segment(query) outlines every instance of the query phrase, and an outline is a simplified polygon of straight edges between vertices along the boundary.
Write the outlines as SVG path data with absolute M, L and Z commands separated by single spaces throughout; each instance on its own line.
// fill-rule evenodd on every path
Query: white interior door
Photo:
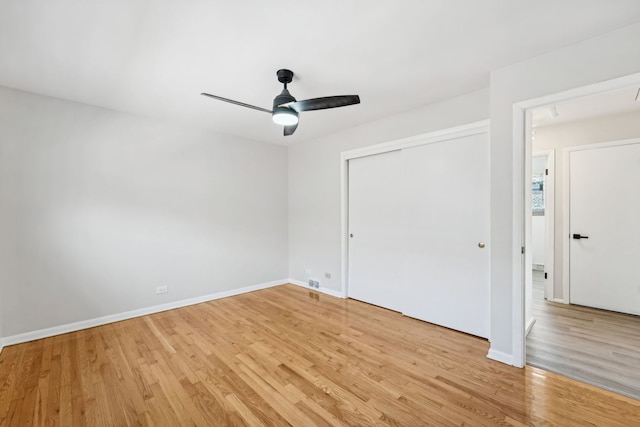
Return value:
M 401 154 L 399 150 L 349 160 L 349 231 L 350 235 L 348 252 L 349 260 L 348 295 L 352 298 L 398 311 L 401 309 L 401 298 L 395 290 L 399 288 L 402 275 L 402 216 L 402 194 L 400 190 L 402 183 Z
M 405 249 L 403 276 L 403 294 L 412 296 L 402 301 L 402 312 L 406 315 L 482 337 L 489 337 L 490 302 L 489 297 L 489 176 L 488 135 L 484 133 L 420 146 L 402 151 L 402 165 L 404 181 Z
M 568 149 L 569 189 L 569 259 L 570 303 L 640 315 L 640 197 L 640 140 L 634 142 L 599 144 L 595 146 Z

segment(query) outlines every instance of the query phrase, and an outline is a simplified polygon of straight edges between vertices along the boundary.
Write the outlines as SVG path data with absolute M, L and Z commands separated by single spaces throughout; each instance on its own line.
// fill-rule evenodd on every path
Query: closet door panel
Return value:
M 348 297 L 398 311 L 401 306 L 401 298 L 397 293 L 402 277 L 402 227 L 401 154 L 399 150 L 385 153 L 349 160 L 349 235 L 349 262 Z
M 401 311 L 406 315 L 482 337 L 488 338 L 490 309 L 489 289 L 489 189 L 488 134 L 480 134 L 410 148 L 402 151 L 403 195 L 404 248 L 402 294 L 412 296 L 402 300 Z

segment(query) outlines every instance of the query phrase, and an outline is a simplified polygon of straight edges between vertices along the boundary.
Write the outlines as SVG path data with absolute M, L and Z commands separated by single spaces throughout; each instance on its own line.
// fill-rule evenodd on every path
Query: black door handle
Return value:
M 579 234 L 573 234 L 573 239 L 587 239 L 590 237 L 586 236 L 583 236 Z

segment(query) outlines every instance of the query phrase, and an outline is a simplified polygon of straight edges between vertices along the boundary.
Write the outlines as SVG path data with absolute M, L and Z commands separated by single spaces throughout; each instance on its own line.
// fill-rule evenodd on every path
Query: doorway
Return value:
M 538 293 L 544 299 L 554 300 L 554 253 L 555 183 L 555 150 L 539 150 L 532 155 L 531 172 L 531 194 L 530 205 L 531 214 L 527 219 L 527 227 L 531 230 L 530 249 L 526 254 L 525 297 L 525 314 L 526 328 L 525 335 L 528 335 L 536 320 L 533 309 Z M 532 133 L 532 139 L 535 139 L 535 129 Z
M 530 136 L 526 144 L 525 157 L 533 161 L 536 157 L 531 153 L 540 148 L 553 149 L 559 154 L 560 180 L 557 186 L 555 224 L 556 228 L 555 263 L 559 268 L 554 277 L 559 279 L 553 289 L 539 288 L 536 299 L 535 284 L 544 280 L 540 273 L 532 272 L 534 287 L 532 307 L 536 322 L 526 339 L 526 362 L 606 389 L 640 399 L 640 366 L 640 317 L 611 311 L 612 306 L 607 310 L 576 305 L 585 303 L 575 299 L 571 291 L 570 280 L 581 281 L 604 275 L 608 279 L 599 283 L 595 288 L 614 290 L 603 263 L 616 254 L 611 249 L 603 256 L 588 261 L 589 272 L 582 277 L 572 270 L 568 261 L 581 249 L 589 254 L 593 252 L 594 247 L 586 247 L 585 242 L 594 243 L 590 239 L 574 238 L 573 234 L 589 238 L 588 233 L 574 232 L 570 220 L 570 212 L 577 213 L 576 201 L 590 214 L 600 211 L 622 215 L 637 208 L 614 208 L 608 198 L 629 189 L 629 185 L 608 185 L 598 172 L 604 167 L 602 152 L 592 152 L 588 160 L 576 158 L 575 164 L 585 166 L 579 173 L 584 179 L 571 172 L 569 166 L 571 153 L 590 153 L 588 148 L 616 146 L 605 142 L 640 136 L 640 104 L 635 101 L 640 85 L 639 77 L 636 85 L 611 88 L 611 82 L 607 82 L 609 90 L 572 99 L 568 98 L 545 99 L 546 104 L 523 109 L 531 121 L 527 129 Z M 612 154 L 612 169 L 624 175 L 634 168 L 623 168 L 624 163 L 633 162 L 632 154 Z M 626 108 L 610 108 L 616 103 L 611 101 L 619 96 L 630 98 Z M 532 222 L 525 222 L 526 239 L 532 245 L 534 232 Z M 569 199 L 570 189 L 580 187 L 581 200 Z M 640 277 L 626 277 L 626 283 L 640 281 Z M 525 187 L 525 197 L 533 197 L 533 191 Z M 534 167 L 524 175 L 532 179 Z M 633 240 L 636 232 L 635 228 L 627 234 Z M 624 300 L 632 300 L 636 295 L 627 295 Z M 594 192 L 599 184 L 602 188 L 600 193 Z M 526 214 L 531 215 L 533 210 L 525 208 Z M 576 243 L 585 247 L 572 248 Z M 603 105 L 609 106 L 610 110 L 602 109 Z M 607 230 L 612 224 L 604 226 Z

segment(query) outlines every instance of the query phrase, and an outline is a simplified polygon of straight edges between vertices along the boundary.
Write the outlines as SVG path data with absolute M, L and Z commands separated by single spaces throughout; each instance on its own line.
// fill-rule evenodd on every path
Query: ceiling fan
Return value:
M 273 99 L 273 109 L 271 110 L 229 99 L 207 93 L 201 93 L 201 95 L 237 105 L 254 109 L 260 111 L 270 113 L 274 122 L 280 125 L 284 125 L 284 136 L 292 135 L 295 131 L 299 122 L 299 113 L 304 111 L 319 110 L 346 106 L 360 103 L 359 95 L 329 96 L 298 101 L 290 94 L 287 88 L 287 84 L 291 83 L 293 79 L 294 73 L 287 69 L 279 69 L 277 73 L 278 80 L 284 84 L 284 88 L 280 94 Z

